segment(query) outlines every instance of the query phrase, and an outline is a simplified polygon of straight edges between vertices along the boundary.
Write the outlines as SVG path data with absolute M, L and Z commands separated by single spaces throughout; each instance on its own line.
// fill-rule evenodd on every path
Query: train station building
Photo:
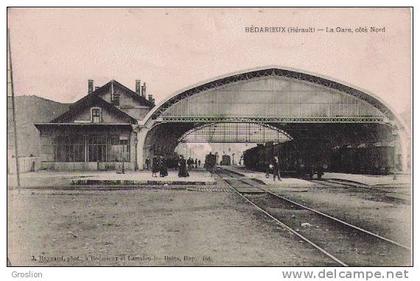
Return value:
M 46 169 L 67 170 L 96 169 L 103 170 L 116 169 L 124 162 L 130 170 L 143 169 L 146 158 L 161 154 L 169 159 L 176 159 L 175 149 L 181 142 L 250 143 L 265 145 L 271 143 L 294 142 L 297 150 L 306 147 L 325 152 L 338 151 L 349 148 L 362 150 L 371 147 L 387 147 L 385 155 L 372 155 L 367 161 L 372 165 L 378 165 L 378 161 L 386 161 L 384 171 L 389 172 L 392 168 L 406 169 L 409 158 L 410 135 L 405 126 L 389 107 L 374 95 L 330 78 L 277 67 L 266 67 L 218 77 L 179 91 L 154 106 L 153 97 L 146 98 L 145 86 L 136 81 L 136 90 L 133 91 L 113 80 L 101 87 L 93 89 L 93 81 L 89 82 L 88 95 L 73 104 L 67 112 L 50 122 L 36 124 L 42 141 L 42 167 Z
M 41 168 L 53 170 L 108 170 L 119 169 L 123 162 L 127 169 L 137 169 L 137 125 L 146 115 L 154 105 L 153 97 L 146 98 L 146 85 L 136 80 L 136 92 L 133 91 L 114 80 L 94 89 L 94 81 L 88 80 L 88 94 L 84 97 L 70 106 L 68 111 L 48 123 L 41 123 L 35 124 L 39 131 L 41 140 Z

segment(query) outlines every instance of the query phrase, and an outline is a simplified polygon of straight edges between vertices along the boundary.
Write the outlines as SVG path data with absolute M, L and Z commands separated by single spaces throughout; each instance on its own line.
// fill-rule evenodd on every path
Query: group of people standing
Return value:
M 197 159 L 194 160 L 194 159 L 190 157 L 187 159 L 185 159 L 183 155 L 181 155 L 179 156 L 178 165 L 178 176 L 181 177 L 187 177 L 189 176 L 189 172 L 187 172 L 192 170 L 192 168 L 197 168 L 201 166 L 201 161 Z
M 153 157 L 151 165 L 152 173 L 152 177 L 157 177 L 157 173 L 159 173 L 160 177 L 164 177 L 168 175 L 167 159 L 162 156 L 158 156 L 160 157 L 154 156 L 156 157 Z M 146 167 L 148 170 L 148 166 L 150 165 L 150 160 L 146 159 Z
M 187 165 L 189 170 L 191 170 L 193 168 L 197 168 L 201 166 L 201 160 L 197 159 L 194 160 L 194 159 L 190 157 L 185 161 L 187 161 Z
M 148 157 L 145 162 L 146 169 L 149 170 L 151 169 L 153 177 L 157 177 L 159 172 L 160 177 L 164 177 L 168 176 L 168 162 L 166 158 L 162 156 L 154 156 L 151 161 Z M 189 177 L 189 172 L 193 168 L 200 167 L 201 161 L 197 159 L 193 159 L 191 158 L 185 159 L 183 155 L 180 155 L 177 162 L 178 170 L 178 177 Z

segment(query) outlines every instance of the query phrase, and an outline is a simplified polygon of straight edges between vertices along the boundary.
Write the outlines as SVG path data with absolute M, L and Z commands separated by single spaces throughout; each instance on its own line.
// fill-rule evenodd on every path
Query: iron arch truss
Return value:
M 184 133 L 177 141 L 181 143 L 264 143 L 271 142 L 280 143 L 292 140 L 292 137 L 286 132 L 280 129 L 267 124 L 259 123 L 211 123 L 209 124 L 204 124 L 194 128 Z
M 403 127 L 394 113 L 381 101 L 372 95 L 332 80 L 301 72 L 274 67 L 269 67 L 235 74 L 215 79 L 178 92 L 158 105 L 148 114 L 143 122 L 147 124 L 158 122 L 187 122 L 206 123 L 229 122 L 274 123 L 377 123 L 390 125 L 395 124 L 399 127 Z
M 325 141 L 332 147 L 346 145 L 358 146 L 371 143 L 394 144 L 396 155 L 401 154 L 404 162 L 408 159 L 410 148 L 407 128 L 391 108 L 372 94 L 330 79 L 307 73 L 272 66 L 227 75 L 203 82 L 177 92 L 153 108 L 139 124 L 142 129 L 142 136 L 144 155 L 172 153 L 179 142 L 189 141 L 200 142 L 248 142 L 261 143 L 280 140 L 280 137 L 264 138 L 263 133 L 254 136 L 245 134 L 241 138 L 236 136 L 236 132 L 243 130 L 243 123 L 257 124 L 258 129 L 269 131 L 270 126 L 282 130 L 282 137 L 286 136 L 285 131 L 296 141 L 310 143 Z M 212 131 L 219 131 L 218 141 Z M 222 131 L 231 132 L 224 136 Z M 230 125 L 213 125 L 217 123 Z

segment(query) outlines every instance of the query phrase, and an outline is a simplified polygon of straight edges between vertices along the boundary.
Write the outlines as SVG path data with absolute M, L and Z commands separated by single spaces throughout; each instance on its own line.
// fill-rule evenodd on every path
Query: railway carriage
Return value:
M 290 141 L 285 143 L 277 144 L 268 143 L 264 145 L 259 145 L 244 152 L 244 165 L 249 169 L 261 171 L 265 171 L 267 166 L 272 160 L 274 156 L 279 156 L 282 175 L 289 175 L 301 177 L 309 176 L 311 178 L 316 174 L 319 179 L 325 171 L 335 172 L 365 174 L 388 174 L 392 172 L 394 166 L 393 151 L 393 147 L 380 144 L 373 145 L 345 146 L 330 148 L 327 142 L 309 142 L 311 141 L 302 142 Z
M 394 163 L 394 151 L 392 146 L 380 145 L 359 145 L 358 147 L 346 146 L 334 149 L 331 158 L 331 171 L 336 172 L 340 172 L 364 174 L 388 174 L 393 171 Z
M 311 177 L 315 174 L 317 174 L 319 178 L 328 165 L 329 156 L 325 154 L 323 149 L 320 147 L 324 146 L 319 144 L 315 147 L 312 143 L 306 142 L 299 143 L 297 142 L 292 141 L 279 144 L 268 143 L 264 145 L 259 145 L 244 152 L 244 163 L 247 168 L 260 171 L 265 171 L 267 167 L 274 157 L 274 156 L 278 156 L 280 160 L 281 175 L 307 176 Z

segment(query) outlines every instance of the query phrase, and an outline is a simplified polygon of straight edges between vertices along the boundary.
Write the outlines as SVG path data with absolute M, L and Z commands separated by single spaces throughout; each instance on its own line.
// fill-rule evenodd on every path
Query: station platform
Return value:
M 250 171 L 243 167 L 239 166 L 221 166 L 221 168 L 228 170 L 239 175 L 246 176 L 246 177 L 254 179 L 267 185 L 273 185 L 277 187 L 288 187 L 309 188 L 315 186 L 316 184 L 306 180 L 297 178 L 284 178 L 280 181 L 273 181 L 273 177 L 271 173 L 267 179 L 265 173 L 256 171 Z
M 399 185 L 411 185 L 411 175 L 407 174 L 397 174 L 395 181 L 393 175 L 371 175 L 357 174 L 335 173 L 328 173 L 330 172 L 324 174 L 323 179 L 335 179 L 363 184 L 369 186 L 377 186 L 394 185 L 392 186 Z
M 127 171 L 123 174 L 112 171 L 52 171 L 43 171 L 24 173 L 20 175 L 21 187 L 44 187 L 83 186 L 98 186 L 102 185 L 109 186 L 117 186 L 126 185 L 130 186 L 141 185 L 210 185 L 215 184 L 215 179 L 210 173 L 203 169 L 189 171 L 190 177 L 178 177 L 176 170 L 169 170 L 167 177 L 152 177 L 151 171 Z M 16 175 L 8 175 L 8 187 L 17 187 Z
M 411 187 L 411 176 L 408 174 L 398 174 L 395 180 L 393 179 L 394 175 L 370 175 L 358 174 L 336 173 L 330 173 L 328 172 L 323 175 L 322 179 L 327 180 L 334 180 L 358 184 L 370 187 L 379 187 L 394 186 Z M 242 166 L 221 166 L 223 168 L 238 174 L 261 181 L 268 185 L 272 185 L 289 187 L 293 186 L 306 187 L 310 187 L 316 184 L 307 180 L 296 178 L 282 178 L 282 181 L 273 181 L 272 175 L 268 178 L 265 177 L 265 173 L 256 171 L 251 171 Z

